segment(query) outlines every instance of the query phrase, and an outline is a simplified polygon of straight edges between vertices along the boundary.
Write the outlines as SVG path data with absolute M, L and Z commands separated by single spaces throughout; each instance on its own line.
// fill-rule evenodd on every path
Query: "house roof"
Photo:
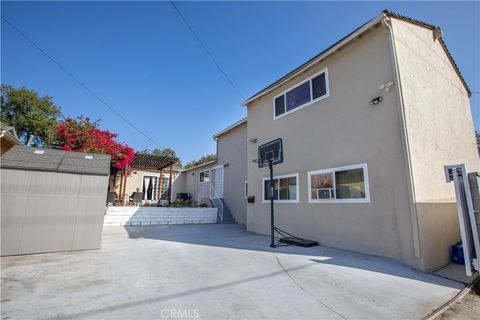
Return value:
M 386 16 L 391 17 L 408 22 L 433 30 L 438 27 L 431 24 L 412 18 L 399 14 L 389 10 L 384 10 L 383 12 Z M 464 86 L 467 91 L 469 98 L 472 94 L 464 78 L 460 71 L 458 66 L 452 56 L 443 38 L 439 38 L 439 41 L 443 48 L 447 56 L 454 68 L 457 74 Z
M 418 20 L 398 14 L 389 10 L 384 10 L 381 14 L 370 20 L 341 39 L 320 53 L 282 77 L 268 86 L 253 95 L 242 103 L 242 105 L 246 105 L 251 102 L 273 90 L 299 74 L 308 68 L 322 61 L 330 55 L 377 24 L 386 17 L 394 18 L 418 25 L 432 30 L 436 28 L 434 25 Z M 471 96 L 471 92 L 458 67 L 442 38 L 439 39 L 439 40 L 456 72 L 466 89 L 469 96 Z
M 84 174 L 103 175 L 110 175 L 111 160 L 109 155 L 101 155 L 51 149 L 28 147 L 21 145 L 17 145 L 8 150 L 2 157 L 0 168 L 29 170 Z
M 192 167 L 184 169 L 183 172 L 189 171 L 199 168 L 213 164 L 214 164 L 218 161 L 217 160 L 213 160 L 213 161 L 208 162 Z
M 160 156 L 142 153 L 136 153 L 134 159 L 130 165 L 129 165 L 131 169 L 143 170 L 150 171 L 158 171 L 175 164 L 178 160 L 169 156 Z
M 18 138 L 17 134 L 14 127 L 5 125 L 6 124 L 0 123 L 0 129 L 1 131 L 0 136 L 1 138 L 5 138 L 10 141 L 11 141 L 12 144 L 17 144 L 17 145 L 21 144 L 21 143 Z
M 247 118 L 244 118 L 239 121 L 226 128 L 219 132 L 213 135 L 214 140 L 215 139 L 221 135 L 222 135 L 235 128 L 247 122 Z

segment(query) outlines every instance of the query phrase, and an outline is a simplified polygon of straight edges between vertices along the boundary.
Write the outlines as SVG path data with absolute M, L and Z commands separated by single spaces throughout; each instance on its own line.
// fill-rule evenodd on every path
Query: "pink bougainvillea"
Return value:
M 98 121 L 94 122 L 90 122 L 90 118 L 81 116 L 76 119 L 67 118 L 56 126 L 55 131 L 56 142 L 60 145 L 62 150 L 81 152 L 103 154 L 107 154 L 111 156 L 113 169 L 121 170 L 130 164 L 134 158 L 134 150 L 126 144 L 123 144 L 116 141 L 117 134 L 104 130 L 98 129 Z

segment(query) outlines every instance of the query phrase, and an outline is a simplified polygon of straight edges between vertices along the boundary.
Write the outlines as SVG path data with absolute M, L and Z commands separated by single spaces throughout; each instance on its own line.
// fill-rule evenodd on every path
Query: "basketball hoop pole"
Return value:
M 274 233 L 274 191 L 273 170 L 273 160 L 269 160 L 268 163 L 269 168 L 270 172 L 270 198 L 271 218 L 271 242 L 270 247 L 275 248 Z

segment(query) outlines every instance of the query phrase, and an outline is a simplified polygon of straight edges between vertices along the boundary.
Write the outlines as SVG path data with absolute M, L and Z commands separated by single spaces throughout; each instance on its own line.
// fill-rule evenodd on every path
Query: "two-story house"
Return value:
M 283 139 L 284 163 L 275 166 L 276 225 L 298 236 L 316 240 L 322 244 L 396 259 L 421 270 L 432 270 L 448 263 L 449 246 L 460 238 L 453 185 L 445 183 L 444 165 L 465 163 L 469 171 L 480 171 L 469 100 L 470 92 L 442 38 L 442 31 L 435 26 L 390 12 L 386 10 L 324 51 L 245 101 L 248 110 L 247 127 L 247 156 L 248 194 L 257 199 L 246 206 L 247 230 L 265 234 L 270 233 L 270 214 L 268 202 L 269 177 L 267 169 L 260 169 L 256 162 L 258 146 L 277 138 Z

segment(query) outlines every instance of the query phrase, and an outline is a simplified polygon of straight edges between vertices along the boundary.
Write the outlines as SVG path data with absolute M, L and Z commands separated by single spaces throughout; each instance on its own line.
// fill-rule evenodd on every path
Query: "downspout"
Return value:
M 389 23 L 390 20 L 386 15 L 381 23 L 389 29 L 390 37 L 390 47 L 392 59 L 392 64 L 395 76 L 395 81 L 397 85 L 397 96 L 400 109 L 401 125 L 401 129 L 403 137 L 402 142 L 404 149 L 405 161 L 407 176 L 409 203 L 412 225 L 413 244 L 414 248 L 414 254 L 417 259 L 421 258 L 418 216 L 416 208 L 415 189 L 412 168 L 411 155 L 410 151 L 408 129 L 406 123 L 405 107 L 404 103 L 402 86 L 397 56 L 394 33 Z

